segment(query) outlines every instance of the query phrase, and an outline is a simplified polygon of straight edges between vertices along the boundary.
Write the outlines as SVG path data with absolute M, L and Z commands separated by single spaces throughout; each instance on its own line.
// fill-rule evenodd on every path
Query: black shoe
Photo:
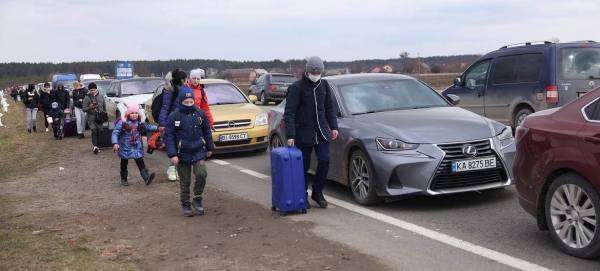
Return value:
M 36 126 L 33 126 L 33 132 L 36 132 Z
M 82 134 L 78 134 L 78 139 L 82 139 Z
M 59 136 L 59 140 L 62 140 L 64 138 L 61 136 Z
M 28 129 L 28 133 L 31 133 L 32 132 L 31 129 Z
M 204 213 L 204 208 L 202 204 L 202 197 L 198 196 L 200 197 L 194 197 L 193 201 L 192 202 L 193 207 L 196 209 L 196 213 L 199 215 L 203 215 Z
M 81 135 L 81 138 L 85 138 L 85 136 L 83 132 Z
M 146 185 L 150 185 L 152 181 L 155 178 L 155 174 L 151 172 L 146 168 L 140 170 L 140 175 L 141 173 L 142 178 Z
M 311 207 L 310 203 L 308 199 L 308 193 L 306 193 L 306 205 L 307 205 L 306 209 L 310 209 Z
M 194 215 L 189 202 L 186 202 L 182 203 L 183 210 L 182 212 L 183 216 L 187 217 L 191 217 L 194 216 Z
M 99 148 L 95 147 L 93 148 L 93 152 L 96 156 L 99 152 Z
M 321 192 L 313 192 L 311 196 L 312 199 L 317 203 L 318 207 L 322 208 L 326 208 L 328 205 L 328 204 L 323 195 Z
M 129 185 L 127 179 L 128 171 L 122 171 L 121 173 L 120 171 L 121 179 L 120 184 L 123 186 L 127 186 Z

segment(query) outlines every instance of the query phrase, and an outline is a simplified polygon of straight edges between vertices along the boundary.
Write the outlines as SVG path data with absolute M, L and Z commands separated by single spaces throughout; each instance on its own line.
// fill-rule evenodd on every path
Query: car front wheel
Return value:
M 516 130 L 516 127 L 520 126 L 528 115 L 532 114 L 532 112 L 530 109 L 524 108 L 526 109 L 522 109 L 516 113 L 514 123 L 514 127 Z
M 353 152 L 348 167 L 348 176 L 352 192 L 356 202 L 362 205 L 372 205 L 382 203 L 383 199 L 376 194 L 376 182 L 373 167 L 365 154 L 360 150 Z
M 558 177 L 550 186 L 545 199 L 545 211 L 546 219 L 552 238 L 559 247 L 566 253 L 573 256 L 587 259 L 600 257 L 600 232 L 598 229 L 598 219 L 600 216 L 600 194 L 584 177 L 578 174 L 568 173 Z
M 271 150 L 274 150 L 275 148 L 282 147 L 283 145 L 282 139 L 277 135 L 274 135 L 272 139 L 271 138 L 271 142 L 270 146 Z
M 269 102 L 264 91 L 262 92 L 261 93 L 261 100 L 260 98 L 261 105 L 268 105 Z

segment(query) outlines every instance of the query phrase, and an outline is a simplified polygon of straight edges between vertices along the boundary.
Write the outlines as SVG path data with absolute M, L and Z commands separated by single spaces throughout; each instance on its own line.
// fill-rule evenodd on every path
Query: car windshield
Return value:
M 95 83 L 99 92 L 99 94 L 103 95 L 106 94 L 107 91 L 112 80 L 103 80 L 101 81 L 93 81 L 85 82 L 86 87 L 89 86 L 89 83 Z
M 340 92 L 347 109 L 350 114 L 360 114 L 387 111 L 431 107 L 450 106 L 447 102 L 433 90 L 417 80 L 409 79 L 404 80 L 384 81 L 366 82 L 340 86 Z
M 561 79 L 596 79 L 600 78 L 600 48 L 592 48 L 589 47 L 585 48 L 564 48 L 559 51 L 561 61 L 559 71 Z
M 144 94 L 149 94 L 153 93 L 156 88 L 164 82 L 161 78 L 156 80 L 138 80 L 122 82 L 121 85 L 121 91 L 123 96 L 131 95 Z
M 290 84 L 296 82 L 297 80 L 294 76 L 276 75 L 272 75 L 272 82 L 277 83 L 288 83 Z
M 230 84 L 225 83 L 223 84 L 207 84 L 203 86 L 206 92 L 208 97 L 209 105 L 231 104 L 248 103 L 248 102 L 242 93 L 236 88 Z

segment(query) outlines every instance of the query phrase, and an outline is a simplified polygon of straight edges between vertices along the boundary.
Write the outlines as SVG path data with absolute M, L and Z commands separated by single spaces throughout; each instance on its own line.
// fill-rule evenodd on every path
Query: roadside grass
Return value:
M 28 197 L 2 196 L 0 200 L 0 270 L 137 270 L 136 260 L 118 256 L 101 258 L 92 250 L 84 245 L 90 241 L 86 238 L 80 238 L 74 241 L 64 239 L 50 229 L 37 226 L 31 221 L 33 216 L 42 216 L 51 214 L 15 214 L 11 211 L 14 204 L 26 201 Z M 44 129 L 42 114 L 38 114 L 38 133 L 27 134 L 25 110 L 21 102 L 14 103 L 11 99 L 8 112 L 3 112 L 2 123 L 8 127 L 0 127 L 0 184 L 10 181 L 14 177 L 38 171 L 46 164 L 53 161 L 56 157 L 60 145 L 56 144 L 50 132 L 46 133 Z

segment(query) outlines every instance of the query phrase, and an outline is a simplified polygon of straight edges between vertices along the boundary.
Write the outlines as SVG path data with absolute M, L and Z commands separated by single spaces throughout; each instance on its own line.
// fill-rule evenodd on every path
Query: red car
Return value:
M 597 88 L 578 98 L 563 107 L 541 111 L 528 116 L 516 131 L 517 151 L 513 166 L 516 187 L 520 204 L 527 212 L 536 217 L 538 226 L 542 230 L 549 230 L 553 239 L 564 252 L 570 255 L 582 258 L 600 258 L 600 231 L 597 226 L 600 215 L 600 88 Z

